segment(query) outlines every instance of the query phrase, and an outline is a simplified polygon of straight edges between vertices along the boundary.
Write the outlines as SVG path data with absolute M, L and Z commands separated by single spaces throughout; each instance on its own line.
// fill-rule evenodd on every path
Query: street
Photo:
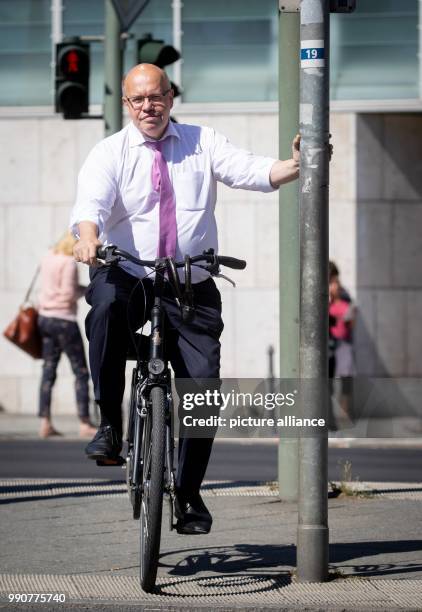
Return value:
M 109 468 L 96 466 L 94 462 L 86 460 L 83 451 L 86 442 L 70 440 L 36 440 L 30 439 L 8 440 L 2 439 L 0 446 L 0 478 L 97 478 L 124 479 L 124 471 L 117 467 Z M 329 448 L 328 480 L 340 480 L 343 476 L 343 465 L 347 462 L 351 462 L 352 478 L 362 481 L 383 482 L 421 482 L 422 449 L 384 448 Z M 270 442 L 257 442 L 240 442 L 216 441 L 206 477 L 207 480 L 256 481 L 266 482 L 277 479 L 277 444 Z

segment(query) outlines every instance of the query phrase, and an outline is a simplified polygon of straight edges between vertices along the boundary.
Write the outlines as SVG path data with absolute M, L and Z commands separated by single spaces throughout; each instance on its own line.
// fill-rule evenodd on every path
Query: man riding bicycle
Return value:
M 130 329 L 137 330 L 150 314 L 153 282 L 146 270 L 125 262 L 110 267 L 97 265 L 96 248 L 103 243 L 115 244 L 139 258 L 148 260 L 170 256 L 182 261 L 186 254 L 197 255 L 210 248 L 218 252 L 217 231 L 214 213 L 216 201 L 216 182 L 220 181 L 231 187 L 268 192 L 299 177 L 299 135 L 293 140 L 293 159 L 282 161 L 254 155 L 231 145 L 226 138 L 209 128 L 174 123 L 169 120 L 173 101 L 173 92 L 165 72 L 151 64 L 139 64 L 130 70 L 123 82 L 123 102 L 127 108 L 131 121 L 125 128 L 97 144 L 90 153 L 79 174 L 77 198 L 71 217 L 72 230 L 79 239 L 73 251 L 76 260 L 90 265 L 90 283 L 85 297 L 91 308 L 86 320 L 90 364 L 96 402 L 100 407 L 101 421 L 97 434 L 85 449 L 89 458 L 117 458 L 122 448 L 122 402 L 124 390 L 126 357 L 130 339 Z M 208 272 L 199 268 L 192 268 L 195 319 L 192 323 L 183 322 L 179 306 L 167 281 L 162 302 L 166 316 L 166 352 L 177 379 L 220 379 L 220 336 L 223 329 L 220 293 Z M 176 512 L 179 533 L 208 533 L 213 521 L 199 493 L 211 452 L 213 439 L 183 437 L 179 439 L 176 485 Z

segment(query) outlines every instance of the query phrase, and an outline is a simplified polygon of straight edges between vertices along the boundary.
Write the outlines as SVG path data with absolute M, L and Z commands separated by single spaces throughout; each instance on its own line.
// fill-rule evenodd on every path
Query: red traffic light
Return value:
M 80 57 L 78 53 L 74 50 L 72 50 L 66 54 L 64 60 L 66 62 L 67 66 L 66 71 L 69 73 L 73 72 L 78 73 L 80 70 Z
M 88 112 L 89 100 L 89 74 L 90 68 L 89 45 L 76 39 L 69 39 L 56 45 L 56 67 L 55 90 L 55 104 L 56 112 L 62 112 L 65 119 L 75 119 L 80 118 L 83 114 Z
M 57 58 L 58 67 L 64 78 L 74 79 L 85 78 L 85 76 L 89 74 L 89 49 L 87 49 L 87 45 L 82 45 L 67 45 L 61 48 Z

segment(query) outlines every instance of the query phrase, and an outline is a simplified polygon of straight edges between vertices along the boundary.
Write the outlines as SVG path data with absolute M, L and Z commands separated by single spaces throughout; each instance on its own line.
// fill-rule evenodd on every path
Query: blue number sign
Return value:
M 301 42 L 301 67 L 305 68 L 318 67 L 322 67 L 325 65 L 324 40 L 306 40 Z

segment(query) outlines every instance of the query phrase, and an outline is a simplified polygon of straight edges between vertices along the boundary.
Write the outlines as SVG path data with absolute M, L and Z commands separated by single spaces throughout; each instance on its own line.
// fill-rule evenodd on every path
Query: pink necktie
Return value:
M 163 141 L 148 141 L 148 145 L 154 150 L 154 157 L 151 176 L 153 189 L 160 193 L 159 226 L 159 240 L 157 254 L 158 257 L 175 256 L 176 252 L 177 232 L 175 195 L 172 184 L 170 180 L 167 164 L 161 150 Z

